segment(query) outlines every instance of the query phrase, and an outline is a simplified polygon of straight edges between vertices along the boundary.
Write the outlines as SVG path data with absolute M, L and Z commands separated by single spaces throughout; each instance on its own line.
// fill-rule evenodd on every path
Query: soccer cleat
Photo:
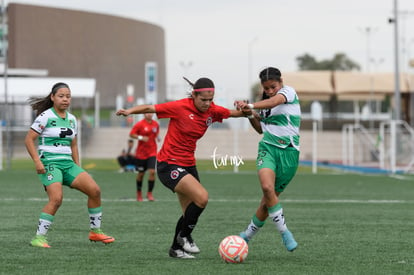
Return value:
M 238 235 L 246 241 L 247 244 L 249 241 L 249 239 L 245 233 L 246 232 L 242 232 Z
M 294 238 L 293 237 L 292 233 L 288 230 L 287 230 L 282 233 L 281 234 L 283 242 L 283 243 L 288 251 L 291 252 L 292 252 L 296 249 L 298 245 Z
M 137 191 L 137 201 L 142 202 L 143 200 L 142 195 L 142 191 Z
M 189 254 L 183 250 L 181 249 L 176 249 L 170 248 L 169 252 L 169 256 L 173 258 L 191 259 L 196 257 L 192 256 L 194 255 Z
M 192 253 L 197 254 L 195 253 L 200 253 L 200 250 L 193 240 L 191 236 L 192 235 L 190 235 L 186 237 L 181 237 L 179 233 L 177 236 L 177 240 L 178 244 L 180 244 L 185 252 Z
M 50 248 L 50 247 L 45 236 L 43 235 L 35 235 L 37 236 L 30 241 L 31 246 L 37 247 Z
M 105 235 L 101 229 L 91 229 L 91 231 L 89 233 L 89 240 L 95 242 L 101 242 L 105 244 L 111 243 L 115 241 L 115 240 L 113 237 Z
M 154 201 L 154 196 L 153 198 L 152 192 L 147 192 L 147 197 L 148 201 Z

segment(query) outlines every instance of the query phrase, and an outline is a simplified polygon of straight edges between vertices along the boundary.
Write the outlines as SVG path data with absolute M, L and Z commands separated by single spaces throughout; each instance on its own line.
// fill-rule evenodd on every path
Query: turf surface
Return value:
M 102 188 L 103 208 L 103 230 L 116 238 L 116 242 L 109 245 L 88 242 L 88 217 L 85 196 L 76 190 L 64 188 L 64 201 L 48 234 L 50 249 L 29 247 L 29 242 L 35 233 L 39 214 L 47 198 L 33 168 L 24 162 L 13 163 L 14 169 L 9 171 L 0 171 L 0 274 L 414 274 L 414 185 L 413 176 L 392 177 L 381 175 L 363 175 L 325 171 L 314 175 L 306 168 L 301 168 L 293 181 L 282 196 L 282 203 L 288 227 L 294 234 L 300 246 L 292 253 L 287 252 L 281 243 L 280 237 L 272 223 L 268 221 L 257 236 L 249 243 L 249 255 L 243 264 L 226 264 L 220 260 L 217 249 L 219 242 L 227 235 L 238 234 L 247 225 L 259 202 L 261 193 L 256 175 L 252 164 L 247 164 L 234 174 L 231 168 L 215 170 L 209 162 L 200 162 L 200 176 L 210 195 L 210 201 L 193 233 L 194 238 L 202 251 L 195 260 L 181 260 L 168 257 L 168 251 L 176 221 L 181 213 L 176 197 L 158 181 L 154 190 L 155 202 L 135 202 L 135 173 L 117 173 L 116 162 L 90 160 L 83 163 Z

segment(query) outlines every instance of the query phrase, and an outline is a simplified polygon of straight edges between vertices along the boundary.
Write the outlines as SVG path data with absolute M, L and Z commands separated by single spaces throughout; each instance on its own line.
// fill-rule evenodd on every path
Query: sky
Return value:
M 167 85 L 169 92 L 184 98 L 185 92 L 180 95 L 185 86 L 181 76 L 185 76 L 194 81 L 201 77 L 209 77 L 214 81 L 217 88 L 216 98 L 241 99 L 248 97 L 248 87 L 258 79 L 258 72 L 268 66 L 278 67 L 282 72 L 290 72 L 298 70 L 296 57 L 306 54 L 313 56 L 319 61 L 332 58 L 336 53 L 343 53 L 362 67 L 362 71 L 379 72 L 393 72 L 395 68 L 395 52 L 394 25 L 388 22 L 388 18 L 394 18 L 394 2 L 397 1 L 398 10 L 400 71 L 414 71 L 408 64 L 407 60 L 414 57 L 414 0 L 408 0 L 243 0 L 94 0 L 1 0 L 7 3 L 11 2 L 72 9 L 114 15 L 147 22 L 160 26 L 164 29 L 166 41 L 166 59 Z

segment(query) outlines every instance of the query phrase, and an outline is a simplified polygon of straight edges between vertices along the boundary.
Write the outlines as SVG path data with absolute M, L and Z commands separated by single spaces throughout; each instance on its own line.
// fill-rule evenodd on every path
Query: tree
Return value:
M 360 65 L 349 58 L 343 53 L 336 53 L 332 59 L 326 59 L 321 61 L 317 61 L 314 57 L 306 53 L 305 54 L 296 58 L 299 70 L 326 70 L 337 71 L 335 70 L 343 71 L 356 70 L 360 70 Z

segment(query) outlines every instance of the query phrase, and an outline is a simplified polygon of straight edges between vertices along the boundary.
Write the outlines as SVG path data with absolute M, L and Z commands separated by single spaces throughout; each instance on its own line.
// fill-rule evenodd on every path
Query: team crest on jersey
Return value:
M 209 126 L 212 124 L 212 118 L 210 117 L 208 117 L 206 121 L 206 125 Z
M 70 120 L 70 126 L 71 128 L 75 128 L 75 125 L 73 120 Z
M 52 179 L 54 178 L 53 175 L 50 173 L 48 173 L 47 176 L 48 181 L 54 180 Z

